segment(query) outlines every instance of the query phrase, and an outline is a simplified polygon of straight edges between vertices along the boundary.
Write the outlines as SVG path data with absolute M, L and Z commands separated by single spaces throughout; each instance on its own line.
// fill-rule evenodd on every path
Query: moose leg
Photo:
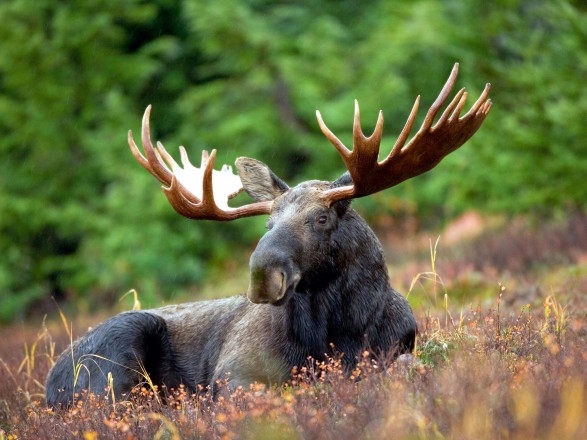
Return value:
M 48 376 L 46 386 L 47 404 L 54 407 L 71 405 L 81 394 L 84 389 L 97 395 L 114 393 L 117 398 L 130 391 L 132 387 L 148 380 L 156 384 L 164 383 L 170 387 L 176 387 L 181 383 L 181 379 L 174 366 L 174 358 L 165 320 L 148 312 L 133 311 L 120 314 L 107 320 L 76 341 L 60 355 Z

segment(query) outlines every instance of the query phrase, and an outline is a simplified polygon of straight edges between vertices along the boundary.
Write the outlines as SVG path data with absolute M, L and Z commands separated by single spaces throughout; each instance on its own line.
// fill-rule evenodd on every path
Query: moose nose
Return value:
M 287 297 L 290 292 L 294 290 L 301 277 L 300 270 L 295 262 L 295 256 L 300 254 L 302 250 L 300 243 L 290 229 L 276 226 L 262 237 L 250 258 L 250 282 L 247 293 L 249 300 L 254 303 L 266 303 L 275 304 Z
M 247 296 L 252 303 L 270 303 L 277 302 L 285 296 L 287 286 L 285 273 L 277 268 L 264 269 L 262 268 L 251 270 L 251 277 L 249 287 L 247 292 Z

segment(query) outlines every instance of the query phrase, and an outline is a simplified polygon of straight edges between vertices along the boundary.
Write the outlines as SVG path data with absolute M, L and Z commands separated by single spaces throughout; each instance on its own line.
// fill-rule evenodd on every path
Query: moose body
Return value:
M 267 230 L 250 258 L 250 284 L 245 296 L 175 305 L 150 310 L 125 312 L 110 318 L 73 343 L 57 360 L 47 378 L 46 397 L 50 406 L 69 405 L 83 389 L 99 394 L 106 390 L 119 396 L 146 380 L 172 389 L 182 385 L 191 391 L 203 389 L 213 392 L 218 379 L 226 379 L 230 388 L 257 382 L 277 384 L 287 381 L 294 367 L 304 365 L 310 358 L 318 360 L 341 353 L 344 368 L 352 369 L 365 348 L 377 357 L 389 359 L 413 349 L 417 324 L 407 300 L 391 287 L 380 243 L 365 221 L 350 206 L 351 200 L 384 189 L 430 169 L 446 155 L 464 143 L 478 128 L 491 107 L 487 87 L 472 109 L 459 119 L 466 95 L 462 89 L 433 127 L 432 121 L 455 83 L 457 64 L 420 130 L 404 148 L 417 108 L 418 100 L 394 149 L 383 163 L 376 162 L 383 121 L 381 113 L 374 134 L 367 139 L 360 130 L 357 106 L 355 111 L 354 148 L 351 153 L 325 126 L 318 113 L 318 119 L 323 132 L 338 150 L 349 170 L 334 182 L 308 181 L 291 188 L 262 163 L 254 159 L 239 158 L 236 163 L 238 178 L 226 167 L 221 172 L 213 171 L 215 152 L 203 154 L 201 170 L 192 166 L 182 150 L 183 169 L 178 166 L 161 145 L 152 146 L 149 131 L 150 106 L 144 114 L 142 135 L 146 158 L 139 152 L 129 132 L 129 143 L 136 159 L 164 184 L 165 194 L 176 211 L 189 218 L 228 220 L 251 215 L 268 214 Z M 255 202 L 238 208 L 229 208 L 226 200 L 243 188 Z M 365 174 L 366 166 L 376 171 Z M 429 145 L 439 140 L 433 151 Z
M 118 395 L 145 381 L 146 373 L 152 382 L 175 389 L 182 383 L 188 390 L 207 389 L 214 390 L 217 379 L 226 379 L 230 388 L 257 382 L 280 384 L 288 380 L 294 366 L 302 367 L 310 358 L 320 360 L 342 352 L 346 368 L 352 367 L 362 350 L 369 349 L 376 355 L 395 355 L 413 349 L 416 323 L 406 299 L 391 288 L 381 248 L 373 232 L 357 213 L 348 206 L 329 209 L 311 202 L 317 187 L 310 183 L 291 190 L 276 202 L 276 212 L 269 221 L 270 229 L 260 242 L 251 259 L 251 284 L 248 294 L 258 305 L 242 295 L 222 299 L 174 305 L 143 311 L 130 311 L 114 316 L 92 330 L 66 350 L 57 361 L 47 380 L 47 402 L 54 406 L 71 402 L 73 394 L 85 389 L 101 394 L 109 385 L 107 372 L 111 373 L 113 389 Z M 278 298 L 263 295 L 280 290 L 267 287 L 275 272 L 290 271 L 286 276 L 295 283 Z M 320 217 L 328 215 L 327 224 L 320 224 Z M 78 376 L 74 376 L 75 364 L 81 365 Z

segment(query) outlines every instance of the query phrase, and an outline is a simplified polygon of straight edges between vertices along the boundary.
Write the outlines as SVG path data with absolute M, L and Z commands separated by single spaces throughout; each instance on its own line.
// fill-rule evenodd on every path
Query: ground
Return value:
M 142 438 L 367 439 L 377 438 L 578 439 L 587 437 L 587 216 L 573 214 L 563 221 L 538 224 L 522 220 L 487 219 L 471 213 L 440 231 L 404 235 L 383 224 L 376 229 L 386 248 L 393 285 L 407 295 L 417 318 L 420 331 L 413 358 L 391 363 L 365 356 L 351 378 L 342 376 L 337 359 L 300 371 L 291 383 L 279 388 L 251 387 L 211 401 L 207 395 L 189 396 L 182 390 L 161 390 L 155 394 L 147 383 L 128 400 L 115 402 L 91 396 L 68 411 L 55 412 L 46 408 L 43 399 L 44 377 L 58 353 L 68 345 L 70 321 L 74 321 L 73 332 L 77 335 L 101 317 L 52 315 L 45 319 L 0 329 L 0 438 L 85 438 Z

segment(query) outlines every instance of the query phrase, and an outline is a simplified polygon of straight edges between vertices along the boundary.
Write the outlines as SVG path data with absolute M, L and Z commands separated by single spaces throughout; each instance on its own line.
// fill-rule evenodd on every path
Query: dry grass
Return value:
M 387 364 L 365 357 L 353 374 L 361 380 L 345 379 L 335 358 L 313 369 L 300 371 L 291 383 L 281 388 L 250 387 L 212 401 L 207 394 L 190 396 L 183 390 L 162 390 L 163 401 L 156 399 L 153 391 L 145 388 L 137 389 L 128 400 L 110 404 L 105 398 L 90 396 L 68 411 L 53 412 L 45 407 L 42 396 L 44 377 L 54 358 L 53 341 L 45 329 L 27 350 L 21 349 L 22 362 L 2 361 L 0 385 L 0 438 L 142 438 L 325 438 L 340 439 L 375 438 L 509 438 L 578 439 L 587 437 L 587 329 L 584 316 L 570 313 L 553 297 L 548 297 L 538 311 L 527 307 L 512 314 L 496 306 L 488 311 L 477 308 L 465 311 L 455 324 L 450 319 L 446 327 L 444 316 L 424 316 L 420 318 L 420 333 L 414 362 Z
M 355 381 L 344 377 L 337 359 L 296 372 L 292 382 L 280 388 L 268 388 L 258 385 L 228 393 L 213 402 L 207 394 L 189 395 L 183 390 L 159 390 L 160 400 L 151 388 L 136 389 L 128 399 L 112 403 L 101 397 L 88 396 L 71 410 L 54 412 L 44 405 L 44 379 L 57 353 L 67 345 L 68 337 L 61 324 L 38 331 L 23 327 L 3 329 L 0 345 L 0 438 L 167 439 L 385 439 L 582 439 L 587 437 L 587 273 L 585 265 L 577 264 L 549 270 L 535 280 L 540 287 L 527 302 L 511 301 L 509 285 L 494 283 L 491 294 L 454 308 L 451 295 L 452 277 L 442 280 L 433 258 L 432 270 L 419 274 L 417 281 L 429 292 L 436 292 L 440 299 L 436 305 L 429 301 L 415 310 L 420 330 L 413 361 L 390 363 L 365 356 L 354 373 Z M 470 298 L 478 298 L 475 288 L 470 287 Z M 410 295 L 424 295 L 414 290 Z

